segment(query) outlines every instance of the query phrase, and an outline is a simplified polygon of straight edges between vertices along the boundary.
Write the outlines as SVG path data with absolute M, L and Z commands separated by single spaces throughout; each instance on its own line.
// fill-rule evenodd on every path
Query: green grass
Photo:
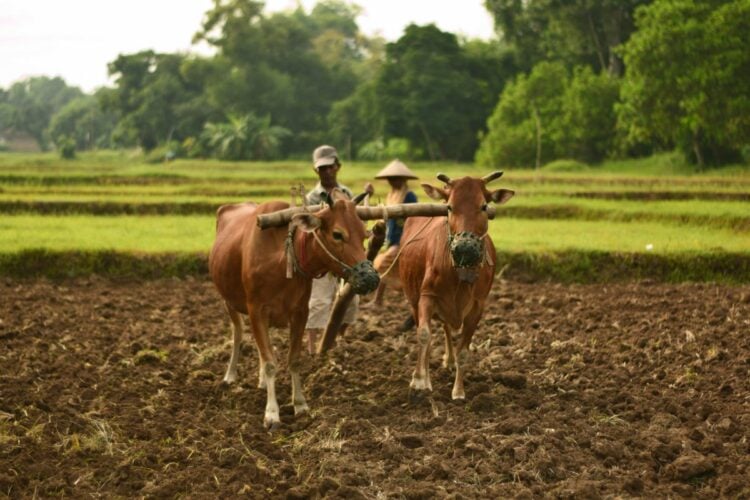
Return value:
M 503 251 L 540 253 L 578 249 L 585 251 L 626 252 L 648 252 L 646 245 L 653 245 L 653 253 L 706 252 L 750 252 L 750 234 L 738 234 L 729 230 L 694 227 L 687 228 L 668 224 L 649 222 L 626 222 L 563 220 L 533 220 L 508 218 L 493 222 L 490 233 L 497 248 Z
M 141 154 L 105 151 L 81 154 L 75 161 L 60 160 L 55 153 L 35 154 L 0 153 L 0 274 L 20 275 L 69 276 L 99 273 L 114 276 L 151 277 L 205 273 L 205 257 L 213 241 L 216 206 L 243 201 L 289 200 L 289 186 L 302 182 L 309 190 L 317 180 L 308 161 L 254 162 L 221 162 L 213 160 L 180 160 L 167 164 L 146 164 Z M 506 175 L 492 186 L 514 189 L 517 196 L 502 208 L 490 231 L 508 276 L 524 279 L 551 279 L 563 281 L 604 281 L 611 279 L 652 277 L 668 281 L 699 280 L 750 282 L 750 167 L 739 165 L 698 173 L 677 154 L 669 153 L 643 159 L 607 162 L 597 166 L 582 166 L 563 161 L 542 170 L 506 168 Z M 345 163 L 338 177 L 356 192 L 369 180 L 376 185 L 375 204 L 387 191 L 387 183 L 371 179 L 385 162 Z M 463 163 L 408 163 L 423 182 L 439 185 L 436 174 L 441 171 L 452 177 L 485 175 L 490 170 Z M 653 200 L 596 198 L 628 195 L 651 196 Z M 419 187 L 419 180 L 410 184 L 424 202 L 428 200 Z M 693 198 L 688 200 L 661 200 L 663 196 Z M 111 215 L 144 212 L 164 215 Z
M 53 216 L 19 215 L 0 218 L 0 252 L 15 252 L 26 249 L 43 248 L 54 250 L 98 250 L 103 249 L 144 252 L 187 252 L 208 251 L 213 241 L 215 224 L 214 216 Z M 538 253 L 577 249 L 587 251 L 646 252 L 646 245 L 652 244 L 654 253 L 697 252 L 750 252 L 750 235 L 720 229 L 704 228 L 685 229 L 679 226 L 657 223 L 628 223 L 568 220 L 538 220 L 505 218 L 491 222 L 490 233 L 497 248 L 505 251 Z
M 215 233 L 215 218 L 210 216 L 52 216 L 21 215 L 0 217 L 0 252 L 15 252 L 26 249 L 43 248 L 51 250 L 110 250 L 144 252 L 193 252 L 209 250 Z

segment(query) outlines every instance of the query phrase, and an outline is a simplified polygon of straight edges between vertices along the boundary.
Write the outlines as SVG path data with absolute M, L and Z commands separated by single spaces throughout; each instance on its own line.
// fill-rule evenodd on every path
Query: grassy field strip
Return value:
M 203 216 L 51 216 L 19 215 L 0 217 L 0 252 L 11 252 L 31 248 L 44 248 L 52 250 L 88 250 L 111 249 L 125 251 L 152 252 L 189 252 L 206 251 L 210 248 L 215 232 L 215 216 Z
M 84 176 L 80 177 L 58 176 L 35 178 L 24 176 L 0 176 L 0 194 L 11 194 L 24 195 L 55 193 L 100 193 L 104 194 L 133 193 L 190 194 L 202 193 L 219 195 L 238 191 L 288 193 L 292 185 L 297 185 L 301 182 L 307 189 L 311 189 L 317 181 L 308 175 L 293 178 L 228 178 L 136 177 L 110 177 Z M 653 182 L 641 185 L 633 185 L 625 183 L 570 182 L 563 179 L 546 182 L 523 182 L 509 178 L 502 181 L 498 181 L 496 185 L 516 190 L 520 194 L 554 196 L 572 195 L 579 196 L 586 193 L 631 193 L 638 194 L 645 193 L 656 196 L 660 193 L 686 193 L 709 196 L 717 194 L 743 194 L 750 197 L 750 184 L 724 183 L 719 184 L 679 183 L 672 179 L 657 183 Z M 355 191 L 360 191 L 366 182 L 374 182 L 376 194 L 388 192 L 386 182 L 365 178 L 342 177 L 341 181 Z M 411 187 L 418 194 L 423 193 L 417 181 L 411 181 Z M 439 185 L 440 181 L 427 179 L 430 184 Z
M 259 202 L 273 200 L 282 200 L 290 202 L 290 194 L 276 193 L 267 194 L 247 193 L 241 192 L 218 195 L 203 195 L 199 194 L 187 195 L 174 195 L 155 193 L 137 194 L 133 193 L 111 194 L 76 194 L 72 193 L 62 194 L 47 193 L 42 195 L 25 194 L 21 195 L 13 195 L 5 193 L 0 193 L 0 202 L 8 203 L 13 202 L 31 203 L 36 202 L 42 203 L 47 202 L 79 202 L 83 204 L 97 202 L 140 203 L 146 204 L 153 203 L 171 203 L 176 204 L 188 202 L 199 202 L 221 204 L 248 201 Z
M 11 215 L 0 218 L 0 252 L 14 252 L 25 249 L 42 248 L 53 250 L 85 250 L 106 249 L 147 252 L 192 252 L 207 251 L 211 246 L 214 235 L 215 220 L 213 216 L 61 216 Z M 727 230 L 704 227 L 693 227 L 687 232 L 684 227 L 654 222 L 614 222 L 555 220 L 540 220 L 504 218 L 491 222 L 490 233 L 498 249 L 511 252 L 551 252 L 575 249 L 587 251 L 622 252 L 646 252 L 647 245 L 652 245 L 652 253 L 698 252 L 750 252 L 750 234 L 741 234 Z
M 245 187 L 272 186 L 288 190 L 290 186 L 302 183 L 309 189 L 317 182 L 308 169 L 292 172 L 281 169 L 280 173 L 264 170 L 258 171 L 252 170 L 239 173 L 233 176 L 217 172 L 203 172 L 199 175 L 187 175 L 164 172 L 147 175 L 93 175 L 89 172 L 76 175 L 66 172 L 59 175 L 30 175 L 26 173 L 0 174 L 0 186 L 3 191 L 22 191 L 31 192 L 61 186 L 68 190 L 73 189 L 124 187 L 162 189 L 176 186 L 180 189 L 188 189 L 198 184 L 209 184 L 216 189 L 230 185 L 241 185 Z M 584 192 L 589 191 L 604 192 L 621 191 L 644 192 L 712 192 L 745 193 L 750 192 L 750 183 L 717 181 L 713 183 L 707 181 L 699 182 L 693 179 L 686 181 L 676 178 L 645 179 L 641 182 L 633 179 L 556 178 L 531 179 L 516 175 L 509 175 L 501 181 L 496 181 L 496 185 L 529 192 L 547 193 L 552 192 Z M 384 181 L 375 181 L 372 177 L 377 170 L 369 170 L 363 175 L 352 175 L 348 172 L 340 174 L 340 181 L 356 191 L 361 189 L 365 182 L 373 182 L 383 190 L 388 189 Z M 417 173 L 421 178 L 411 183 L 416 188 L 421 181 L 439 185 L 432 172 Z M 471 175 L 482 175 L 482 172 L 472 172 L 460 171 L 454 176 Z
M 655 222 L 631 222 L 552 220 L 536 220 L 508 218 L 498 220 L 492 223 L 490 233 L 498 249 L 513 252 L 545 252 L 578 249 L 586 251 L 623 252 L 647 252 L 647 246 L 651 244 L 653 253 L 698 252 L 750 252 L 750 234 L 742 234 L 723 229 L 716 229 L 704 227 L 693 227 L 688 231 L 683 227 Z
M 507 204 L 500 208 L 501 211 L 512 206 L 535 207 L 545 207 L 562 205 L 567 206 L 572 205 L 589 210 L 638 214 L 645 212 L 660 214 L 681 215 L 705 215 L 722 217 L 750 216 L 750 203 L 734 201 L 672 200 L 644 201 L 616 200 L 606 200 L 579 198 L 572 198 L 564 196 L 526 196 L 522 194 L 515 197 Z
M 622 221 L 653 221 L 676 224 L 708 225 L 717 228 L 730 228 L 743 231 L 750 230 L 750 203 L 729 201 L 722 202 L 693 200 L 689 201 L 648 201 L 604 200 L 563 197 L 520 195 L 515 197 L 509 204 L 499 208 L 499 217 L 598 220 Z M 0 213 L 59 214 L 186 214 L 213 214 L 219 205 L 250 200 L 260 202 L 276 199 L 288 200 L 288 196 L 263 196 L 255 195 L 226 197 L 210 196 L 168 196 L 151 193 L 147 196 L 137 196 L 132 193 L 120 195 L 109 194 L 85 195 L 56 195 L 49 193 L 42 195 L 14 196 L 0 193 Z

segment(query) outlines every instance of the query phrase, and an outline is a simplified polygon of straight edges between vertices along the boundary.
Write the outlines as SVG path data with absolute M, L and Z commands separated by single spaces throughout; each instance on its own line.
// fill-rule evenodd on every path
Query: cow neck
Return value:
M 293 251 L 296 256 L 296 269 L 303 277 L 317 279 L 323 276 L 327 272 L 324 270 L 317 275 L 307 270 L 310 263 L 311 256 L 308 247 L 308 242 L 310 238 L 310 233 L 303 231 L 298 231 L 293 240 L 294 242 Z

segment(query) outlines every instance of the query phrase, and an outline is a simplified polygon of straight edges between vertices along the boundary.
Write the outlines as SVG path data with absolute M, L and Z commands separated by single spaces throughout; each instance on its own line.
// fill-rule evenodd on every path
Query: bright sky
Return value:
M 192 51 L 211 53 L 209 48 L 191 46 L 191 38 L 198 29 L 204 14 L 213 5 L 210 0 L 0 0 L 0 87 L 7 89 L 13 82 L 35 75 L 62 76 L 69 85 L 79 86 L 86 92 L 109 83 L 106 66 L 120 54 L 152 49 L 159 52 Z M 365 10 L 358 20 L 360 28 L 368 35 L 380 34 L 390 41 L 398 39 L 406 25 L 434 23 L 443 30 L 462 35 L 487 39 L 493 36 L 492 18 L 484 7 L 484 0 L 354 0 Z M 293 8 L 300 2 L 309 13 L 316 0 L 266 0 L 266 11 L 271 12 Z

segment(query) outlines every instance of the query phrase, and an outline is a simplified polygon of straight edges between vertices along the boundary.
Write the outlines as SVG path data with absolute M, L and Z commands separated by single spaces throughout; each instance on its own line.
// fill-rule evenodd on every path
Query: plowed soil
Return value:
M 245 339 L 238 386 L 226 387 L 221 381 L 229 356 L 229 321 L 211 284 L 202 280 L 167 280 L 121 283 L 94 278 L 62 282 L 0 280 L 0 494 L 15 498 L 62 496 L 88 497 L 425 498 L 577 497 L 750 497 L 750 287 L 640 283 L 614 286 L 496 283 L 469 357 L 465 401 L 451 401 L 452 371 L 441 367 L 442 330 L 436 335 L 431 366 L 434 395 L 417 403 L 409 403 L 408 386 L 415 359 L 415 332 L 398 332 L 406 313 L 395 294 L 384 309 L 363 311 L 357 323 L 326 359 L 305 357 L 305 391 L 312 414 L 294 417 L 284 361 L 277 383 L 283 426 L 271 434 L 261 426 L 266 392 L 257 388 L 257 355 L 249 334 Z M 288 333 L 276 330 L 274 343 L 285 360 Z

